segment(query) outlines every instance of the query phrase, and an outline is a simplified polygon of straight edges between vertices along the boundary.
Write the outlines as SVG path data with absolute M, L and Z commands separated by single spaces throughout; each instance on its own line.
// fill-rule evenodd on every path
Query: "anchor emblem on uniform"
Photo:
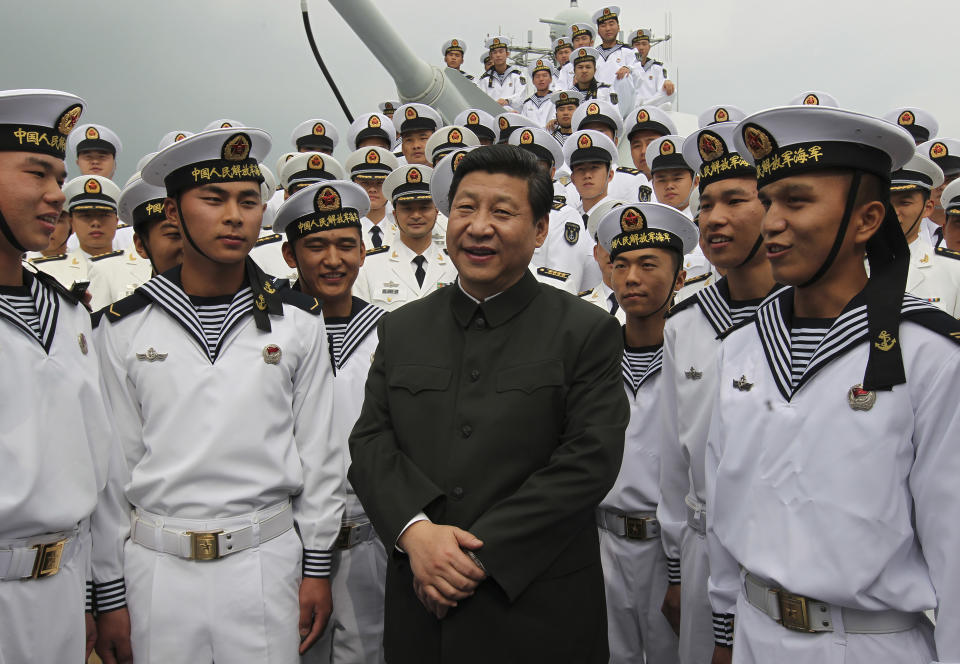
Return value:
M 154 362 L 163 361 L 167 358 L 168 354 L 166 353 L 158 353 L 153 347 L 149 347 L 145 353 L 136 353 L 136 358 L 140 361 Z
M 896 338 L 889 334 L 886 330 L 882 330 L 877 336 L 878 341 L 873 344 L 878 349 L 885 352 L 891 350 L 897 342 Z
M 687 379 L 694 380 L 698 380 L 702 378 L 703 374 L 702 372 L 695 369 L 696 368 L 692 366 L 687 370 L 683 373 Z
M 746 375 L 741 375 L 740 378 L 732 381 L 733 387 L 740 391 L 746 392 L 753 388 L 753 383 L 747 381 Z

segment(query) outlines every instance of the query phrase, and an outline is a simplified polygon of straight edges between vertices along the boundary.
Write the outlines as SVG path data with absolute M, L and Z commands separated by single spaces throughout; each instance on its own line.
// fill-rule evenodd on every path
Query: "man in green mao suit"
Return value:
M 598 308 L 549 285 L 539 284 L 527 268 L 534 250 L 546 237 L 553 186 L 532 155 L 510 145 L 480 147 L 464 156 L 455 171 L 449 193 L 447 249 L 459 272 L 459 282 L 383 317 L 379 329 L 379 344 L 368 379 L 362 412 L 350 438 L 352 462 L 348 477 L 392 556 L 387 571 L 384 644 L 388 663 L 493 662 L 606 662 L 608 658 L 603 584 L 594 511 L 617 477 L 629 413 L 621 382 L 622 333 L 616 320 Z

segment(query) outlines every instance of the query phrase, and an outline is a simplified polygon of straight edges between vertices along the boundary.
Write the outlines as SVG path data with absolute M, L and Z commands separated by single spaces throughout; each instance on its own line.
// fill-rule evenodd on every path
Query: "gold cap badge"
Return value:
M 339 209 L 341 206 L 341 201 L 339 193 L 333 187 L 327 186 L 320 189 L 316 196 L 314 205 L 316 210 L 322 212 Z
M 99 131 L 95 127 L 91 126 L 86 129 L 85 134 L 85 138 L 88 140 L 95 140 L 100 138 Z
M 520 143 L 524 145 L 529 145 L 534 143 L 534 137 L 532 133 L 529 129 L 525 129 L 520 136 Z
M 249 138 L 246 134 L 240 133 L 232 135 L 224 144 L 222 150 L 222 159 L 229 161 L 242 161 L 248 158 L 252 146 Z
M 645 218 L 638 208 L 634 207 L 628 207 L 620 214 L 620 224 L 622 231 L 627 232 L 642 229 L 646 227 Z
M 102 190 L 100 183 L 96 180 L 91 178 L 86 181 L 84 187 L 84 191 L 89 194 L 100 194 Z

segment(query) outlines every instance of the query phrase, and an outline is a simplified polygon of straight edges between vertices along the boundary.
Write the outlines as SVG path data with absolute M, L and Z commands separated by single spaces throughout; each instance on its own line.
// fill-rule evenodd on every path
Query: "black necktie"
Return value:
M 934 241 L 934 248 L 938 248 L 942 242 L 943 238 L 943 226 L 939 226 L 933 231 Z
M 616 298 L 615 294 L 611 293 L 607 298 L 610 304 L 610 314 L 615 315 L 619 308 L 619 305 Z
M 582 216 L 584 228 L 587 229 L 588 225 L 589 214 L 584 213 Z
M 372 236 L 372 240 L 374 248 L 378 248 L 382 246 L 382 231 L 378 225 L 373 225 L 370 230 Z
M 424 266 L 426 259 L 423 255 L 418 255 L 412 260 L 416 265 L 415 276 L 420 287 L 422 287 L 426 274 Z

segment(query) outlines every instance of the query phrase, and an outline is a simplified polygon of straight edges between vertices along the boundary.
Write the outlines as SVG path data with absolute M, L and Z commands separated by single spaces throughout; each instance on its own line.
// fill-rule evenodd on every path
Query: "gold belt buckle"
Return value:
M 223 533 L 222 529 L 217 531 L 197 532 L 190 531 L 185 534 L 190 536 L 192 559 L 198 561 L 210 561 L 220 558 L 218 535 Z
M 641 540 L 647 539 L 647 519 L 624 516 L 625 528 L 625 535 L 628 539 Z
M 777 594 L 781 618 L 781 624 L 786 628 L 794 631 L 805 632 L 811 632 L 808 610 L 808 598 L 790 593 L 780 589 Z
M 350 536 L 351 532 L 355 526 L 351 525 L 342 525 L 334 544 L 334 549 L 347 549 L 350 545 Z
M 67 539 L 63 539 L 56 542 L 44 544 L 39 544 L 33 547 L 37 551 L 34 564 L 33 570 L 30 578 L 35 579 L 52 576 L 58 573 L 64 549 Z

